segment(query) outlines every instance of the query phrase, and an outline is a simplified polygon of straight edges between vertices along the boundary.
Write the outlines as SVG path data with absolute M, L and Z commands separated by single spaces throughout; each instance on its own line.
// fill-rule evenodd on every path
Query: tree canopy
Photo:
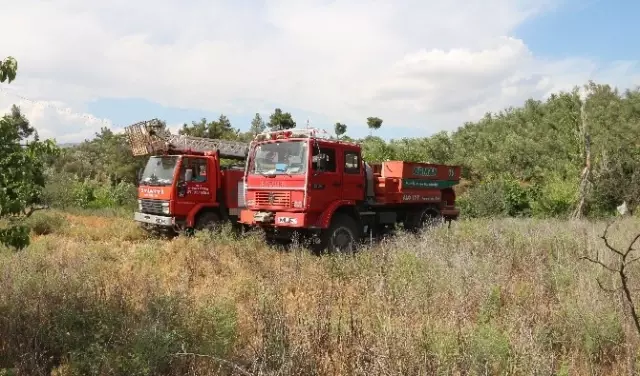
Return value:
M 279 130 L 295 128 L 296 127 L 296 123 L 293 119 L 291 114 L 288 112 L 283 112 L 280 108 L 276 108 L 273 114 L 270 115 L 270 119 L 267 125 L 272 130 Z
M 256 113 L 252 121 L 251 120 L 251 124 L 249 132 L 252 136 L 254 136 L 262 132 L 266 129 L 266 124 L 259 113 Z
M 0 118 L 0 220 L 6 220 L 8 224 L 0 225 L 0 243 L 17 248 L 23 248 L 29 244 L 29 236 L 27 228 L 20 222 L 26 217 L 30 216 L 42 203 L 42 195 L 45 184 L 45 166 L 48 157 L 56 154 L 57 148 L 51 140 L 40 141 L 36 131 L 22 114 L 17 106 L 13 106 L 10 113 Z
M 216 120 L 208 122 L 206 118 L 203 118 L 198 122 L 193 121 L 191 125 L 183 124 L 182 129 L 179 130 L 179 134 L 197 137 L 202 137 L 216 139 L 235 139 L 239 138 L 240 131 L 234 128 L 233 128 L 229 119 L 223 114 Z
M 0 61 L 0 84 L 5 82 L 10 83 L 16 78 L 18 66 L 16 59 L 10 56 Z

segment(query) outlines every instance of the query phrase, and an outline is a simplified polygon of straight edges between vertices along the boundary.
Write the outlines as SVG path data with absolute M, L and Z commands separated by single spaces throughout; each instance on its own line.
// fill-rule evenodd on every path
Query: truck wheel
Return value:
M 443 218 L 439 211 L 435 209 L 426 209 L 421 213 L 419 223 L 419 228 L 422 229 L 434 227 L 439 225 L 443 223 Z
M 217 213 L 213 212 L 206 212 L 200 215 L 196 221 L 195 225 L 195 229 L 199 231 L 205 230 L 214 231 L 219 223 L 220 219 Z
M 437 209 L 431 208 L 427 208 L 420 211 L 415 212 L 408 217 L 404 224 L 404 228 L 411 233 L 417 233 L 424 229 L 432 227 L 443 221 L 442 217 Z
M 333 219 L 329 228 L 322 232 L 320 246 L 322 250 L 326 249 L 330 253 L 350 253 L 354 252 L 358 241 L 360 237 L 360 233 L 356 221 L 350 216 L 343 214 L 336 214 Z

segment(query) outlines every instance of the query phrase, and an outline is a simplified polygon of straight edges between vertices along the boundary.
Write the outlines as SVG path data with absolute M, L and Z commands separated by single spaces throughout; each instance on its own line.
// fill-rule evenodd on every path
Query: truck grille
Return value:
M 142 199 L 141 202 L 142 211 L 143 213 L 152 214 L 163 214 L 162 207 L 162 203 L 167 202 L 167 201 L 162 200 L 158 200 Z
M 290 195 L 291 196 L 290 192 L 277 192 L 259 191 L 255 193 L 255 202 L 256 206 L 273 206 L 289 208 L 291 201 Z

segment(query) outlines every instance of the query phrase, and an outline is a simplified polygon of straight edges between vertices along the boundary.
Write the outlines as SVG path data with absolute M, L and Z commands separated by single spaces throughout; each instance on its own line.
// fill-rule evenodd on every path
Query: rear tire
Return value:
M 421 213 L 420 221 L 420 225 L 419 225 L 421 229 L 426 229 L 436 227 L 444 223 L 444 219 L 440 213 L 438 209 L 428 209 Z
M 339 253 L 350 254 L 356 251 L 357 244 L 360 238 L 360 233 L 357 222 L 349 215 L 339 213 L 334 215 L 330 227 L 322 232 L 320 236 L 320 243 L 317 247 L 316 250 L 323 253 L 325 250 L 329 253 Z
M 424 209 L 413 214 L 405 221 L 404 226 L 405 229 L 412 233 L 418 233 L 425 229 L 433 228 L 442 224 L 444 220 L 438 209 L 433 207 L 428 207 Z

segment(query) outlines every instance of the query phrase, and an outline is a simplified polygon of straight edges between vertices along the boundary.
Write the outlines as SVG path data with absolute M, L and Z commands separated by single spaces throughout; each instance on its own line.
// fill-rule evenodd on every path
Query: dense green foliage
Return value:
M 17 66 L 17 62 L 14 57 L 9 56 L 3 60 L 0 60 L 0 84 L 5 82 L 10 83 L 16 78 L 18 65 Z
M 342 123 L 337 122 L 334 126 L 334 131 L 337 137 L 340 138 L 347 132 L 347 125 Z
M 5 221 L 0 224 L 0 244 L 22 249 L 29 244 L 29 236 L 27 228 L 23 223 L 24 219 L 30 216 L 42 203 L 42 195 L 45 184 L 44 168 L 48 157 L 54 156 L 58 150 L 50 140 L 40 141 L 37 133 L 20 111 L 18 107 L 13 106 L 10 114 L 3 116 L 0 120 L 0 220 Z
M 259 113 L 256 113 L 254 119 L 252 120 L 249 132 L 252 136 L 254 136 L 266 130 L 266 124 Z
M 55 155 L 57 151 L 54 143 L 49 140 L 41 142 L 36 131 L 21 113 L 18 107 L 13 106 L 10 113 L 0 118 L 0 245 L 10 246 L 19 249 L 25 247 L 29 244 L 29 235 L 28 228 L 23 223 L 25 218 L 30 216 L 42 201 L 42 194 L 45 183 L 44 170 L 47 158 Z M 0 61 L 0 83 L 10 83 L 16 79 L 18 63 L 12 56 Z
M 224 115 L 220 115 L 220 117 L 215 121 L 208 122 L 206 118 L 202 118 L 199 122 L 192 122 L 192 125 L 183 124 L 182 128 L 179 132 L 179 134 L 197 137 L 202 137 L 214 139 L 238 139 L 240 136 L 240 131 L 233 128 L 228 118 Z
M 293 119 L 291 114 L 287 112 L 282 112 L 281 108 L 276 108 L 273 114 L 270 115 L 270 119 L 267 125 L 271 130 L 291 129 L 296 127 L 296 123 Z

